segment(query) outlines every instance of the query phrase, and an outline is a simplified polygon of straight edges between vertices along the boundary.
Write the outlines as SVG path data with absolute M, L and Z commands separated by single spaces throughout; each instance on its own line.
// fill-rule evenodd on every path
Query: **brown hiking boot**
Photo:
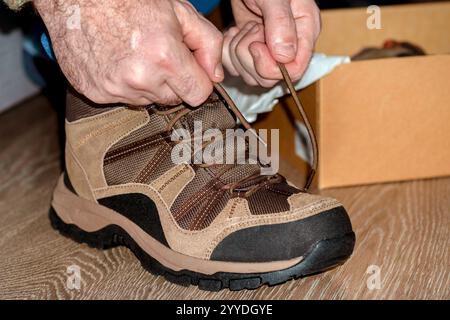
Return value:
M 261 176 L 259 164 L 217 164 L 209 165 L 172 163 L 171 152 L 175 143 L 171 140 L 172 128 L 184 128 L 192 132 L 194 121 L 202 121 L 204 129 L 215 127 L 221 130 L 235 127 L 236 121 L 228 109 L 229 100 L 216 93 L 199 108 L 193 109 L 183 106 L 168 108 L 158 106 L 136 109 L 119 106 L 100 107 L 74 94 L 68 94 L 66 130 L 66 172 L 59 181 L 54 193 L 50 216 L 53 226 L 64 234 L 98 248 L 107 248 L 118 245 L 124 245 L 131 249 L 147 270 L 162 275 L 170 281 L 184 285 L 192 284 L 208 290 L 256 288 L 264 284 L 279 284 L 291 279 L 320 272 L 342 263 L 351 255 L 354 245 L 354 234 L 346 211 L 337 200 L 311 194 L 292 186 L 281 175 Z

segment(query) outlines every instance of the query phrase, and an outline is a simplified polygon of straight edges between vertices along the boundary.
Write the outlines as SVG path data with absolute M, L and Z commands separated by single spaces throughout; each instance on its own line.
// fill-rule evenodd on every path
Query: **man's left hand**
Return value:
M 318 8 L 313 0 L 231 0 L 236 26 L 228 30 L 225 34 L 223 53 L 223 62 L 228 71 L 235 76 L 242 76 L 245 82 L 254 86 L 273 87 L 282 77 L 276 62 L 284 63 L 293 80 L 299 80 L 303 74 L 311 58 L 314 46 L 320 32 L 320 14 Z

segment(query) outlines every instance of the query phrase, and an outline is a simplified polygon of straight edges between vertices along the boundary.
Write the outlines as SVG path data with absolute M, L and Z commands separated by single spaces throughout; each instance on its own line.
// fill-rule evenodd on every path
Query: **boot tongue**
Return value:
M 236 119 L 234 115 L 216 93 L 213 93 L 207 101 L 197 109 L 191 112 L 186 116 L 184 125 L 188 128 L 189 131 L 193 132 L 195 121 L 201 123 L 203 132 L 212 128 L 216 128 L 220 130 L 233 129 L 236 127 Z M 224 174 L 224 166 L 219 164 L 209 167 L 210 172 L 216 175 L 220 175 L 223 182 L 226 183 L 234 182 L 242 179 L 250 175 L 260 172 L 260 166 L 256 164 L 235 164 L 229 165 L 228 164 Z M 233 146 L 229 145 L 231 141 L 224 140 L 223 152 L 236 154 L 236 142 Z
M 185 118 L 185 125 L 189 131 L 193 132 L 195 122 L 202 125 L 202 131 L 213 128 L 216 128 L 220 130 L 231 129 L 235 127 L 236 123 L 235 119 L 230 111 L 216 93 L 213 93 L 208 100 L 199 107 L 194 110 L 188 114 Z

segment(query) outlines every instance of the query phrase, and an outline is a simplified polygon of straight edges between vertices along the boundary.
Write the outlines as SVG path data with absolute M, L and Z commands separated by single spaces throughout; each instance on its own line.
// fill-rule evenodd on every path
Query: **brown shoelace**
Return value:
M 313 157 L 310 171 L 307 178 L 303 189 L 306 191 L 308 190 L 312 182 L 318 167 L 318 149 L 316 137 L 306 113 L 302 105 L 295 89 L 294 85 L 286 68 L 283 64 L 279 63 L 278 65 L 283 77 L 285 82 L 292 97 L 299 113 L 306 127 L 311 143 L 312 147 Z M 220 84 L 215 84 L 216 90 L 220 93 L 227 103 L 246 129 L 252 129 L 251 125 L 248 123 L 231 98 L 225 90 Z
M 279 67 L 285 82 L 292 97 L 299 113 L 306 127 L 312 145 L 313 157 L 312 165 L 304 186 L 303 191 L 307 191 L 312 182 L 318 167 L 318 150 L 316 137 L 305 111 L 300 101 L 288 72 L 283 64 L 279 64 Z M 247 197 L 259 189 L 269 184 L 282 182 L 283 178 L 277 174 L 276 175 L 268 176 L 252 175 L 236 182 L 230 183 L 223 186 L 223 189 L 233 192 L 237 189 L 244 183 L 248 185 L 254 185 L 251 187 L 246 189 L 243 193 Z M 234 102 L 225 90 L 221 84 L 214 84 L 215 88 L 228 105 L 231 110 L 247 130 L 253 129 L 251 126 L 239 110 Z M 175 114 L 174 118 L 171 118 L 167 126 L 167 131 L 170 131 L 178 120 L 192 111 L 193 110 L 182 105 L 165 110 L 152 109 L 156 114 L 164 115 Z M 199 165 L 204 167 L 210 164 L 205 165 Z

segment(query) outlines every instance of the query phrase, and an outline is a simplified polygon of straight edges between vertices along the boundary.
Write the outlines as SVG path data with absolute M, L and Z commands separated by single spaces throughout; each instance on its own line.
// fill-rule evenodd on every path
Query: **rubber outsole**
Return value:
M 187 270 L 176 271 L 168 269 L 141 249 L 131 237 L 120 227 L 116 225 L 110 225 L 95 232 L 87 232 L 72 224 L 67 224 L 60 218 L 52 207 L 49 214 L 52 227 L 64 235 L 80 243 L 85 243 L 91 247 L 102 249 L 107 249 L 118 246 L 124 246 L 130 249 L 139 260 L 146 270 L 156 275 L 164 276 L 166 280 L 183 286 L 196 285 L 202 290 L 217 291 L 227 288 L 234 291 L 246 289 L 255 289 L 263 285 L 276 285 L 291 280 L 323 272 L 340 265 L 348 259 L 353 251 L 356 235 L 352 232 L 337 238 L 321 240 L 315 243 L 299 263 L 287 269 L 264 273 L 231 273 L 221 272 L 210 275 L 201 274 Z

